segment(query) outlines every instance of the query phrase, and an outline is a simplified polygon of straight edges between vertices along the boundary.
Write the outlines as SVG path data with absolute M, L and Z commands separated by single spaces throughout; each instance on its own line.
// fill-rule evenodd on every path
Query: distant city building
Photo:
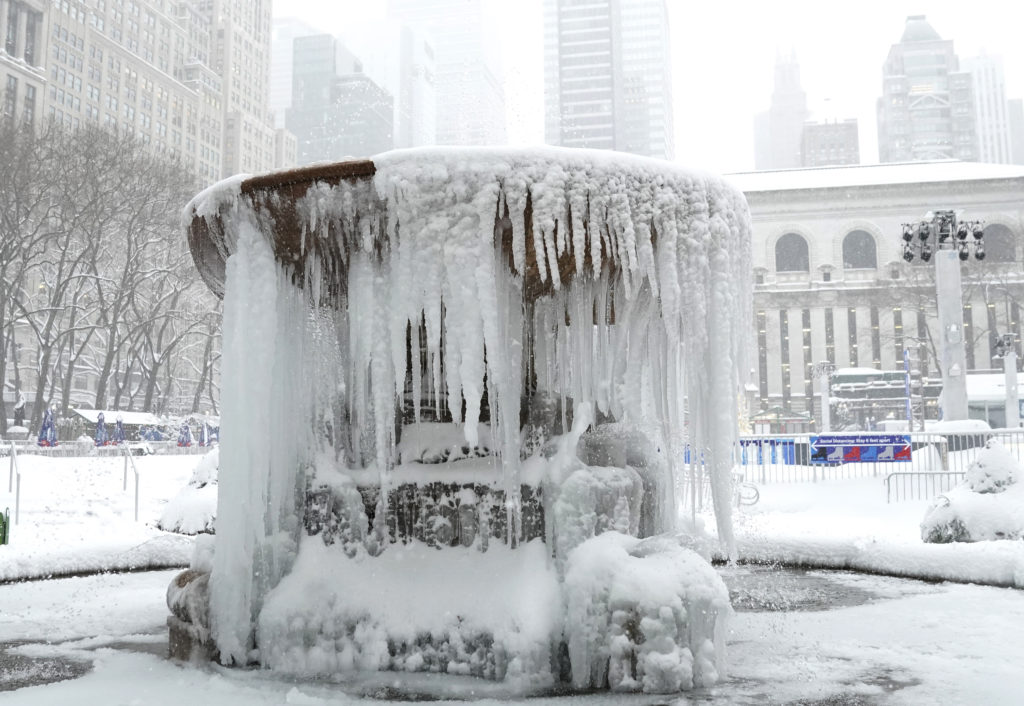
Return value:
M 405 23 L 387 20 L 348 27 L 339 37 L 361 60 L 364 73 L 394 97 L 394 147 L 401 148 L 437 144 L 437 94 L 436 90 L 437 70 L 433 43 L 428 34 Z
M 892 45 L 883 68 L 883 93 L 877 104 L 879 158 L 881 162 L 895 162 L 943 159 L 978 160 L 978 152 L 973 83 L 971 73 L 961 70 L 951 40 L 943 40 L 922 14 L 907 17 L 904 33 L 899 43 Z
M 50 3 L 46 0 L 6 0 L 0 3 L 0 101 L 0 118 L 34 125 L 41 113 L 46 80 L 47 39 L 49 34 L 45 25 L 44 13 Z
M 985 260 L 965 262 L 963 327 L 968 373 L 1001 371 L 1003 361 L 997 357 L 996 333 L 1014 332 L 1019 347 L 1024 328 L 1024 230 L 1018 215 L 1024 199 L 1024 167 L 943 161 L 759 172 L 729 175 L 729 180 L 745 193 L 752 221 L 755 328 L 750 332 L 752 351 L 758 351 L 753 377 L 762 409 L 778 407 L 789 413 L 820 412 L 813 364 L 826 360 L 839 368 L 897 371 L 903 369 L 903 351 L 907 349 L 927 388 L 927 378 L 940 378 L 932 342 L 936 340 L 934 264 L 902 260 L 901 224 L 923 218 L 926 212 L 942 208 L 963 209 L 964 218 L 984 221 Z M 885 406 L 863 409 L 865 416 L 885 417 Z
M 776 60 L 774 76 L 774 88 L 769 110 L 755 116 L 755 169 L 762 170 L 796 168 L 802 164 L 800 155 L 804 126 L 810 116 L 805 93 L 801 86 L 799 65 L 794 55 L 780 56 Z
M 482 0 L 389 0 L 389 17 L 408 26 L 429 40 L 436 73 L 436 142 L 443 145 L 459 144 L 472 145 L 504 144 L 506 140 L 505 103 L 500 57 L 499 28 L 485 20 Z
M 276 168 L 286 168 L 298 165 L 297 146 L 297 139 L 293 132 L 286 129 L 276 129 L 274 136 L 274 160 Z
M 299 38 L 294 41 L 292 107 L 287 110 L 286 119 L 287 129 L 296 136 L 298 165 L 327 160 L 336 161 L 353 157 L 367 157 L 393 148 L 394 103 L 391 95 L 362 72 L 362 64 L 340 41 L 330 35 L 323 34 Z
M 167 2 L 160 0 L 82 3 L 77 1 L 0 0 L 0 114 L 37 125 L 45 118 L 73 129 L 90 122 L 118 130 L 131 130 L 154 153 L 180 159 L 206 183 L 237 172 L 262 172 L 280 165 L 275 162 L 275 136 L 267 108 L 270 2 L 241 3 L 215 0 Z
M 209 20 L 212 68 L 222 76 L 222 100 L 225 110 L 222 176 L 239 173 L 256 173 L 273 169 L 274 129 L 268 107 L 270 72 L 271 30 L 271 2 L 226 0 L 205 0 L 198 5 Z M 162 0 L 154 0 L 153 5 L 163 5 Z
M 1024 100 L 1020 99 L 1012 99 L 1008 101 L 1008 121 L 1010 129 L 1011 139 L 1011 162 L 1015 164 L 1024 164 Z
M 975 122 L 977 133 L 978 161 L 993 163 L 1011 163 L 1010 129 L 1008 110 L 1004 86 L 1004 76 L 1002 58 L 995 56 L 980 56 L 962 60 L 963 69 L 972 75 L 975 104 Z
M 274 125 L 279 128 L 285 126 L 285 111 L 291 106 L 292 92 L 293 57 L 293 43 L 296 38 L 320 34 L 319 30 L 304 22 L 295 18 L 274 19 L 272 28 L 269 108 L 274 116 Z
M 804 125 L 800 152 L 802 167 L 813 167 L 843 165 L 855 165 L 860 163 L 858 122 L 855 118 L 841 121 L 823 122 L 809 122 Z
M 601 0 L 585 3 L 568 0 L 545 0 L 545 138 L 547 143 L 565 146 L 610 149 L 666 159 L 674 157 L 674 133 L 671 90 L 669 26 L 665 0 Z

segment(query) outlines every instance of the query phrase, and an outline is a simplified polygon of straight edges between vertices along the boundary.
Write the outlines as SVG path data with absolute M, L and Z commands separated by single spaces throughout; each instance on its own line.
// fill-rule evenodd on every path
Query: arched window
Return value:
M 1012 262 L 1016 261 L 1016 238 L 1013 232 L 1005 226 L 1000 224 L 993 224 L 984 228 L 984 245 L 986 260 L 1000 263 Z
M 777 272 L 809 272 L 809 258 L 807 242 L 803 237 L 795 233 L 787 233 L 778 239 L 775 246 L 775 263 Z
M 873 269 L 877 268 L 876 247 L 874 239 L 868 232 L 861 230 L 855 230 L 848 233 L 843 240 L 842 249 L 843 265 L 844 269 Z

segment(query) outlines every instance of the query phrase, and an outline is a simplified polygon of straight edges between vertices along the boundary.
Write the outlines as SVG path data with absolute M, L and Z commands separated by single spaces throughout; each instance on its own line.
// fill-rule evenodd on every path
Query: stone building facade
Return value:
M 962 211 L 962 220 L 984 220 L 986 258 L 963 262 L 964 335 L 967 342 L 967 372 L 1001 370 L 1002 362 L 994 357 L 994 335 L 1015 332 L 1020 356 L 1021 310 L 1024 305 L 1024 277 L 1021 266 L 1024 242 L 1024 167 L 945 161 L 746 173 L 729 177 L 747 194 L 754 228 L 755 330 L 751 332 L 754 355 L 749 385 L 754 394 L 753 410 L 780 407 L 786 411 L 819 413 L 812 364 L 828 360 L 839 368 L 902 369 L 905 348 L 923 378 L 939 378 L 934 343 L 936 324 L 934 266 L 918 259 L 908 264 L 902 257 L 901 223 L 921 221 L 929 211 L 947 209 Z

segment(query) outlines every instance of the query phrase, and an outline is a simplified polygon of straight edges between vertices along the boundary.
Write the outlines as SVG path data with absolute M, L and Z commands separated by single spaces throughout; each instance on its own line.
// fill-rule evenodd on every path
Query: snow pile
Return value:
M 985 450 L 980 452 L 977 457 L 969 466 L 966 473 L 966 481 L 971 491 L 978 493 L 1001 493 L 1017 481 L 1017 475 L 1021 470 L 1017 461 L 1001 443 L 993 439 L 987 442 Z
M 551 683 L 550 652 L 558 627 L 559 586 L 542 541 L 533 541 L 513 550 L 497 544 L 484 554 L 473 549 L 434 550 L 418 542 L 394 546 L 376 558 L 363 552 L 339 560 L 338 553 L 315 537 L 304 537 L 293 570 L 267 598 L 259 618 L 258 635 L 261 663 L 273 669 L 304 677 L 330 675 L 358 670 L 424 671 L 477 676 L 533 686 Z
M 235 181 L 196 198 L 187 213 L 223 219 L 226 253 L 222 447 L 217 543 L 210 584 L 212 632 L 224 661 L 247 662 L 258 620 L 269 640 L 261 650 L 291 629 L 283 622 L 262 622 L 263 601 L 291 571 L 300 545 L 333 557 L 317 569 L 343 578 L 359 562 L 357 545 L 374 548 L 387 563 L 393 507 L 389 507 L 399 459 L 452 460 L 450 450 L 491 449 L 509 537 L 522 537 L 523 442 L 520 429 L 522 400 L 537 396 L 558 399 L 563 431 L 569 427 L 568 410 L 585 419 L 605 417 L 644 428 L 663 452 L 647 530 L 664 533 L 675 526 L 674 470 L 686 443 L 704 450 L 714 489 L 718 533 L 728 553 L 733 551 L 729 487 L 738 395 L 751 314 L 749 216 L 743 194 L 720 179 L 655 160 L 591 151 L 444 148 L 386 153 L 375 159 L 375 178 L 314 183 L 295 204 L 297 253 L 275 238 L 277 193 L 243 194 Z M 363 538 L 358 518 L 343 541 L 348 553 L 303 536 L 303 490 L 317 492 L 309 478 L 316 454 L 328 454 L 346 475 L 373 475 L 378 497 Z M 352 616 L 346 578 L 337 622 L 308 620 L 334 639 L 335 658 L 374 661 L 382 654 L 344 641 L 373 626 Z M 399 421 L 418 423 L 449 418 L 462 429 L 462 443 L 423 444 L 414 427 L 405 448 L 395 442 Z M 632 490 L 623 507 L 603 508 L 601 492 L 593 495 L 592 511 L 610 518 L 608 526 L 633 529 L 641 513 Z M 601 484 L 636 486 L 636 474 L 588 471 L 591 479 L 569 487 L 581 498 Z M 319 663 L 328 646 L 311 651 L 303 636 L 304 657 L 273 656 L 278 664 Z M 379 591 L 387 574 L 367 572 L 366 582 Z M 599 531 L 603 524 L 580 516 L 576 525 Z M 515 653 L 528 662 L 535 642 Z M 490 439 L 479 432 L 484 410 Z
M 1024 484 L 1018 483 L 1024 469 L 999 441 L 991 438 L 968 468 L 965 482 L 943 495 L 938 496 L 929 508 L 921 525 L 922 540 L 931 543 L 971 542 L 1001 539 L 1018 539 L 1024 536 Z
M 466 442 L 464 432 L 461 428 L 450 424 L 434 422 L 421 422 L 403 426 L 397 449 L 399 459 L 401 463 L 415 462 L 433 464 L 473 457 L 489 457 L 491 447 L 490 428 L 482 424 L 478 425 L 476 446 L 470 447 Z
M 217 482 L 219 462 L 219 448 L 215 448 L 202 456 L 195 469 L 189 482 L 167 505 L 157 523 L 158 528 L 167 531 L 190 535 L 213 532 L 217 503 Z
M 715 685 L 724 675 L 726 620 L 731 611 L 727 588 L 710 563 L 670 535 L 641 540 L 616 532 L 607 532 L 583 543 L 569 555 L 565 581 L 566 602 L 565 629 L 572 669 L 572 683 L 575 688 L 611 688 L 615 690 L 666 693 Z

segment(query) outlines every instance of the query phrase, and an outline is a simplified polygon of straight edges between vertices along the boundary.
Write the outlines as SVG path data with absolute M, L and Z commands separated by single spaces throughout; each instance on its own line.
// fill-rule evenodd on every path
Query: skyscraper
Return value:
M 322 33 L 310 25 L 296 18 L 274 19 L 272 29 L 269 107 L 274 116 L 274 126 L 283 127 L 285 123 L 285 111 L 291 106 L 293 69 L 293 43 L 296 38 L 314 35 Z
M 384 20 L 345 27 L 339 37 L 361 60 L 364 73 L 393 96 L 395 109 L 394 122 L 394 147 L 401 148 L 437 144 L 437 111 L 435 50 L 432 41 L 424 31 L 394 20 Z
M 0 114 L 38 125 L 44 117 L 73 130 L 88 123 L 131 132 L 154 153 L 180 159 L 206 183 L 237 172 L 257 172 L 288 165 L 288 137 L 278 140 L 283 163 L 275 160 L 275 137 L 267 109 L 270 0 L 254 0 L 244 3 L 221 0 L 134 0 L 87 3 L 32 0 L 0 0 Z
M 222 101 L 225 110 L 222 176 L 240 173 L 255 173 L 271 169 L 274 165 L 274 130 L 268 108 L 270 73 L 271 21 L 271 0 L 251 0 L 242 3 L 232 0 L 209 0 L 199 4 L 200 11 L 208 17 L 211 31 L 211 67 L 222 76 Z
M 1008 118 L 1011 136 L 1011 162 L 1014 164 L 1024 164 L 1024 100 L 1020 99 L 1011 99 L 1008 103 Z
M 804 124 L 800 154 L 802 167 L 816 167 L 840 165 L 855 165 L 860 163 L 858 123 L 855 118 L 840 121 L 808 122 Z
M 437 143 L 475 145 L 504 144 L 506 140 L 504 92 L 497 29 L 485 21 L 482 0 L 389 0 L 389 16 L 426 36 L 432 49 L 436 74 Z
M 881 162 L 911 161 L 952 158 L 967 161 L 978 160 L 972 75 L 961 70 L 951 40 L 943 40 L 922 14 L 907 17 L 904 33 L 899 43 L 892 45 L 883 68 L 883 93 L 877 104 L 879 156 Z
M 801 86 L 799 65 L 794 54 L 777 56 L 774 74 L 774 86 L 769 110 L 755 116 L 755 170 L 794 168 L 801 166 L 801 143 L 803 136 L 804 125 L 810 114 L 807 107 L 806 95 Z
M 1008 109 L 1004 86 L 1003 63 L 1001 57 L 984 55 L 978 57 L 967 58 L 962 61 L 964 70 L 971 74 L 973 82 L 975 110 L 974 115 L 977 133 L 978 161 L 993 163 L 1011 163 L 1010 129 Z
M 288 130 L 295 134 L 297 142 L 297 160 L 299 164 L 328 160 L 336 161 L 352 157 L 367 157 L 393 148 L 393 100 L 390 94 L 364 74 L 361 62 L 339 41 L 330 35 L 322 34 L 297 38 L 294 42 L 293 81 L 293 98 L 285 116 Z
M 674 143 L 668 19 L 665 0 L 545 0 L 544 10 L 545 112 L 545 138 L 548 143 L 566 146 L 611 149 L 667 159 L 674 157 Z

